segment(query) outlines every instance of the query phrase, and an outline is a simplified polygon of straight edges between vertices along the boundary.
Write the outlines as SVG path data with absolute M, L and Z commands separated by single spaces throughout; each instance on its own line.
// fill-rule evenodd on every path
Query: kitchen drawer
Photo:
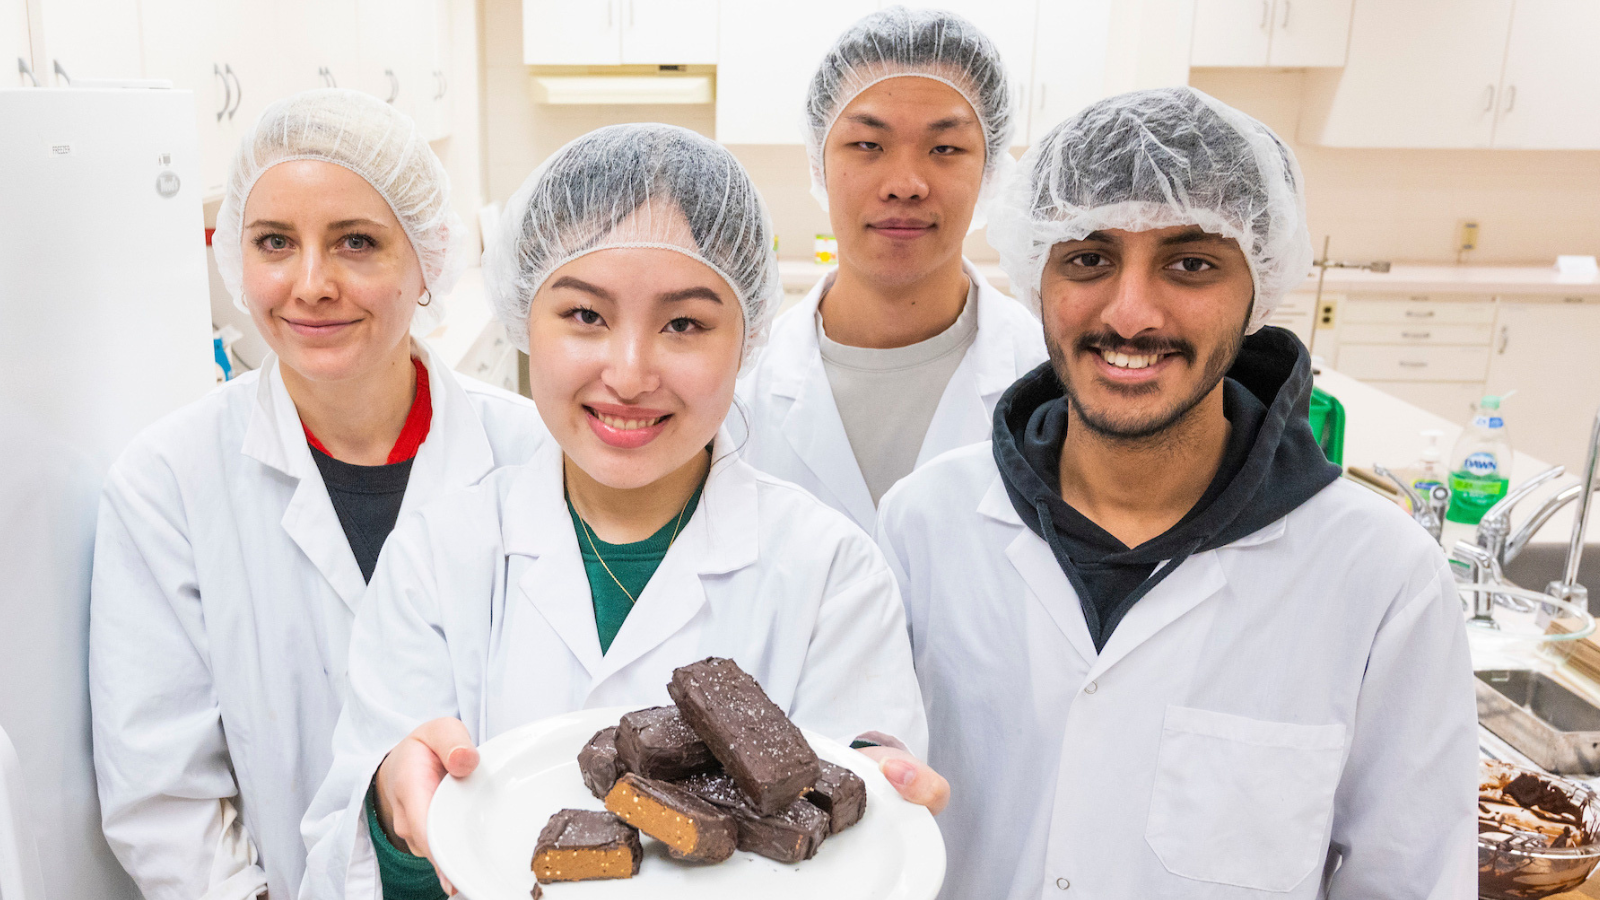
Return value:
M 1345 323 L 1340 332 L 1341 342 L 1361 344 L 1432 345 L 1471 345 L 1484 346 L 1490 343 L 1492 329 L 1490 324 L 1447 324 L 1427 322 L 1420 322 L 1413 324 L 1373 323 Z
M 1364 381 L 1482 381 L 1486 378 L 1489 360 L 1488 346 L 1425 346 L 1407 347 L 1383 344 L 1350 344 L 1341 341 L 1336 368 L 1345 374 Z
M 1342 315 L 1344 323 L 1465 324 L 1493 325 L 1495 317 L 1495 307 L 1491 299 L 1473 294 L 1474 299 L 1446 299 L 1391 297 L 1370 297 L 1352 298 L 1343 305 Z

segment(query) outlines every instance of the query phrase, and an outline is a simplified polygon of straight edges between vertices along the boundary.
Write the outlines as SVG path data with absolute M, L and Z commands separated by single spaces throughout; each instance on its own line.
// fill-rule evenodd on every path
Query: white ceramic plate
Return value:
M 631 879 L 552 884 L 543 887 L 547 900 L 606 900 L 647 897 L 657 900 L 703 900 L 710 897 L 767 900 L 933 900 L 946 871 L 943 841 L 930 813 L 901 799 L 869 758 L 834 741 L 808 731 L 804 735 L 821 758 L 852 769 L 867 782 L 867 812 L 856 826 L 828 838 L 813 859 L 788 866 L 744 851 L 720 864 L 700 865 L 669 860 L 664 845 L 643 836 L 645 853 L 639 874 Z M 530 862 L 539 833 L 552 814 L 563 808 L 604 809 L 582 783 L 575 756 L 596 731 L 617 723 L 628 707 L 580 711 L 532 723 L 497 736 L 480 747 L 480 767 L 466 779 L 446 778 L 433 798 L 428 818 L 429 839 L 436 861 L 461 894 L 471 900 L 527 900 L 534 883 Z

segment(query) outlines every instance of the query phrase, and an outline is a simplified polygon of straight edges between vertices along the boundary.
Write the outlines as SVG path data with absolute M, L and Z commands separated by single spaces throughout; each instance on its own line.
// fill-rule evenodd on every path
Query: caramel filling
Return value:
M 532 869 L 538 881 L 546 883 L 555 882 L 623 878 L 631 878 L 634 871 L 634 861 L 631 849 L 625 845 L 609 849 L 576 849 L 572 850 L 548 849 L 536 855 L 532 862 Z
M 695 822 L 683 815 L 634 790 L 626 781 L 619 781 L 608 795 L 605 802 L 606 808 L 634 827 L 666 844 L 680 855 L 691 856 L 699 845 L 699 834 Z

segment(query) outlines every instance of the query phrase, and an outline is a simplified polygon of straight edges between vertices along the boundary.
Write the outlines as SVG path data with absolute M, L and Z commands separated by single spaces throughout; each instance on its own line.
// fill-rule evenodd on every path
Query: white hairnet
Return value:
M 532 300 L 540 286 L 557 268 L 588 253 L 615 248 L 653 248 L 673 250 L 707 265 L 725 280 L 740 302 L 745 327 L 745 361 L 765 339 L 768 324 L 782 297 L 771 223 L 764 204 L 744 169 L 726 148 L 691 131 L 664 124 L 624 124 L 597 129 L 565 145 L 534 171 L 507 203 L 502 224 L 484 254 L 484 278 L 491 301 L 517 346 L 527 352 L 527 320 Z
M 980 121 L 985 140 L 985 167 L 974 226 L 980 225 L 990 193 L 1014 163 L 1007 150 L 1013 134 L 1013 90 L 996 46 L 974 25 L 957 15 L 941 10 L 911 10 L 895 5 L 866 16 L 850 27 L 827 52 L 811 81 L 806 100 L 803 130 L 810 167 L 812 195 L 827 209 L 823 147 L 837 119 L 856 96 L 881 81 L 897 77 L 924 77 L 947 84 L 965 98 Z
M 348 89 L 317 89 L 296 94 L 269 105 L 242 139 L 230 170 L 213 237 L 214 254 L 222 281 L 240 309 L 248 312 L 243 290 L 242 223 L 246 201 L 259 178 L 274 165 L 295 160 L 318 160 L 340 165 L 365 179 L 391 207 L 420 262 L 425 286 L 431 298 L 427 306 L 418 305 L 411 327 L 414 334 L 427 334 L 442 318 L 440 298 L 452 289 L 468 258 L 464 225 L 451 209 L 448 178 L 442 165 L 410 118 L 374 96 Z
M 1257 331 L 1285 295 L 1305 280 L 1313 260 L 1300 170 L 1291 150 L 1264 124 L 1190 87 L 1135 91 L 1099 101 L 1054 128 L 1022 157 L 1018 172 L 992 209 L 987 235 L 1011 281 L 1013 293 L 1037 311 L 1042 272 L 1054 244 L 1082 239 L 1096 230 L 1144 231 L 1191 224 L 1236 241 L 1246 257 L 1256 292 L 1247 332 Z

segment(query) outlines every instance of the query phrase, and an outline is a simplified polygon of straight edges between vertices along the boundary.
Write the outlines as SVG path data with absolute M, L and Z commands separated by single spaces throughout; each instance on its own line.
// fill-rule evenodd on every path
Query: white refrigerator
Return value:
M 101 837 L 92 765 L 86 682 L 86 650 L 89 571 L 100 478 L 130 438 L 155 419 L 201 396 L 214 385 L 200 174 L 192 94 L 158 89 L 0 89 L 0 727 L 13 745 L 21 776 L 1 785 L 0 845 L 25 848 L 20 871 L 0 860 L 0 895 L 9 900 L 139 897 Z

